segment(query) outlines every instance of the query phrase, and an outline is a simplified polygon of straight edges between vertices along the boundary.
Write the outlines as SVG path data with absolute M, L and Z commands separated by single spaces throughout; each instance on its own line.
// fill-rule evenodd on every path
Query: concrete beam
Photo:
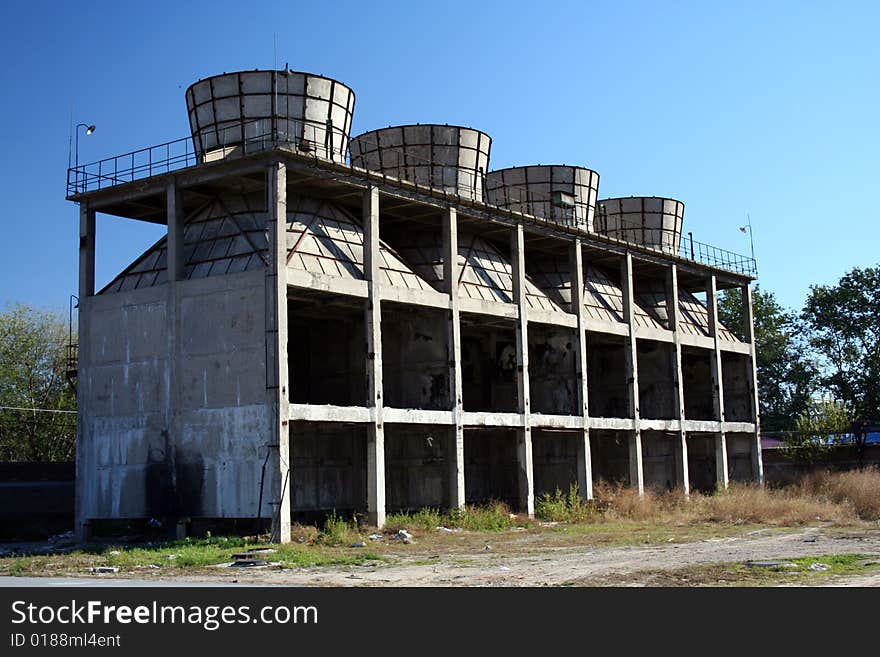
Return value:
M 715 346 L 714 339 L 711 337 L 689 334 L 690 333 L 678 332 L 680 333 L 679 337 L 680 343 L 684 346 L 710 350 L 714 350 Z
M 595 430 L 635 431 L 636 422 L 630 418 L 615 418 L 591 417 L 587 419 L 588 424 L 588 428 Z
M 643 339 L 666 343 L 674 343 L 674 337 L 671 332 L 664 329 L 660 329 L 647 327 L 634 326 L 635 337 L 638 339 Z
M 294 403 L 289 406 L 289 421 L 358 423 L 369 423 L 374 422 L 374 409 L 366 407 L 304 404 Z
M 317 273 L 309 272 L 288 267 L 287 272 L 288 287 L 306 289 L 313 291 L 323 291 L 336 295 L 347 296 L 359 299 L 367 299 L 369 295 L 368 283 L 364 281 L 349 279 Z
M 269 265 L 266 269 L 266 301 L 267 377 L 267 403 L 271 411 L 272 432 L 269 438 L 269 447 L 273 456 L 271 460 L 270 495 L 272 502 L 272 539 L 282 543 L 291 542 L 291 509 L 290 490 L 291 470 L 289 440 L 289 395 L 287 301 L 287 200 L 286 168 L 283 162 L 274 162 L 267 169 L 268 200 L 267 225 Z
M 570 314 L 565 312 L 552 311 L 530 308 L 528 314 L 528 319 L 529 323 L 536 324 L 560 327 L 577 328 L 577 318 Z
M 522 414 L 516 413 L 478 412 L 472 412 L 464 411 L 462 414 L 462 422 L 465 427 L 498 427 L 521 428 L 525 426 L 524 418 Z
M 523 228 L 521 224 L 512 229 L 510 243 L 514 301 L 518 308 L 518 316 L 516 324 L 516 346 L 517 368 L 516 377 L 518 410 L 523 416 L 524 425 L 517 433 L 517 455 L 519 467 L 519 486 L 520 508 L 528 513 L 529 517 L 534 517 L 534 486 L 531 430 L 529 417 L 530 413 L 529 366 L 528 351 L 528 306 L 526 298 L 525 254 Z
M 754 422 L 753 437 L 751 448 L 751 457 L 754 476 L 760 485 L 764 485 L 764 477 L 762 455 L 760 440 L 760 410 L 757 372 L 752 291 L 750 285 L 744 285 L 742 289 L 743 324 L 746 341 L 749 347 L 749 383 L 751 395 L 752 417 Z
M 381 308 L 379 210 L 379 187 L 372 186 L 363 194 L 364 258 L 364 269 L 369 292 L 365 314 L 367 353 L 367 362 L 366 366 L 368 395 L 367 403 L 374 413 L 374 419 L 367 427 L 367 496 L 368 520 L 372 525 L 382 528 L 385 523 L 385 464 L 383 398 L 383 378 L 381 320 Z
M 528 416 L 531 428 L 550 428 L 576 430 L 582 430 L 585 428 L 584 417 L 578 416 L 543 414 L 533 413 Z
M 706 420 L 684 420 L 682 424 L 684 429 L 687 433 L 717 433 L 722 431 L 722 423 L 716 421 Z
M 179 287 L 184 274 L 183 233 L 184 223 L 182 197 L 173 177 L 166 186 L 166 216 L 167 228 L 166 249 L 167 287 L 166 308 L 166 345 L 167 379 L 165 404 L 166 446 L 164 457 L 164 466 L 168 474 L 170 487 L 176 493 L 178 484 L 177 479 L 176 456 L 178 441 L 181 434 L 178 413 L 181 386 L 180 377 L 181 358 L 182 354 L 180 330 L 180 302 Z M 185 531 L 186 524 L 181 522 L 181 518 L 169 518 L 170 521 Z M 257 516 L 261 512 L 257 508 Z
M 447 350 L 449 373 L 449 397 L 452 403 L 452 426 L 449 432 L 448 462 L 449 466 L 449 508 L 463 508 L 465 503 L 464 419 L 463 398 L 463 376 L 461 364 L 461 342 L 459 296 L 459 283 L 460 273 L 457 225 L 457 214 L 455 208 L 449 208 L 444 214 L 442 235 L 443 261 L 444 265 L 443 274 L 444 289 L 449 310 L 447 325 Z
M 516 304 L 482 300 L 465 297 L 459 297 L 459 309 L 460 313 L 467 313 L 484 315 L 508 319 L 514 321 L 518 319 L 519 311 Z
M 455 411 L 416 409 L 383 407 L 382 412 L 382 416 L 384 424 L 394 423 L 403 424 L 414 424 L 447 425 L 451 427 L 455 427 Z

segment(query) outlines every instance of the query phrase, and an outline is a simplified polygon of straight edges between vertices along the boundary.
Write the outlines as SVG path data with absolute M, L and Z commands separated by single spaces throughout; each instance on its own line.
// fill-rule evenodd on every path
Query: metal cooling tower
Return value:
M 194 83 L 186 90 L 186 101 L 195 151 L 201 162 L 221 159 L 235 153 L 256 151 L 278 142 L 288 142 L 301 152 L 343 162 L 348 144 L 355 100 L 354 92 L 342 83 L 319 75 L 293 71 L 255 70 L 227 73 L 207 78 Z
M 353 138 L 350 145 L 352 166 L 380 172 L 389 176 L 446 191 L 471 200 L 483 201 L 483 179 L 488 168 L 491 140 L 487 134 L 470 128 L 446 125 L 420 124 L 390 127 L 367 132 Z
M 536 165 L 503 169 L 490 172 L 486 180 L 486 199 L 488 203 L 519 212 L 556 221 L 592 231 L 598 191 L 599 174 L 587 168 L 562 165 Z
M 596 226 L 597 232 L 623 240 L 644 245 L 674 255 L 678 255 L 683 222 L 684 204 L 680 201 L 666 198 L 652 197 L 630 197 L 600 200 Z

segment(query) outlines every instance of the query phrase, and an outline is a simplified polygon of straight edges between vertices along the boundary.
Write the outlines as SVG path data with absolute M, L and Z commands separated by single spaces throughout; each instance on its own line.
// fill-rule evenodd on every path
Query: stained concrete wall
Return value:
M 641 417 L 652 419 L 674 419 L 676 415 L 676 401 L 674 377 L 675 357 L 674 346 L 654 341 L 637 340 L 637 354 L 639 385 L 639 404 Z
M 461 329 L 462 342 L 461 359 L 463 386 L 463 406 L 466 411 L 514 412 L 517 408 L 515 334 L 513 330 L 499 329 L 469 325 L 463 325 Z
M 588 346 L 587 350 L 589 399 L 589 412 L 591 417 L 631 417 L 627 405 L 627 381 L 624 345 L 621 339 L 601 338 L 594 334 L 588 334 L 587 340 Z
M 322 314 L 316 312 L 309 306 L 308 314 L 304 316 L 306 306 L 292 301 L 289 305 L 288 325 L 289 373 L 291 384 L 290 399 L 295 403 L 346 405 L 363 405 L 366 400 L 366 362 L 365 349 L 366 339 L 363 310 L 344 311 L 340 309 Z
M 734 481 L 755 481 L 752 457 L 752 448 L 754 444 L 755 436 L 748 434 L 741 434 L 727 433 L 726 438 L 729 480 Z
M 629 484 L 629 439 L 626 432 L 602 430 L 595 430 L 590 432 L 592 455 L 592 473 L 594 481 L 602 480 L 614 484 L 620 483 Z
M 167 285 L 92 297 L 83 302 L 81 312 L 88 313 L 87 362 L 82 362 L 78 394 L 85 396 L 85 453 L 81 455 L 86 476 L 82 478 L 82 500 L 85 518 L 128 518 L 184 515 L 214 517 L 248 517 L 256 514 L 260 468 L 269 430 L 266 402 L 264 304 L 264 274 L 260 271 L 180 282 L 178 331 L 181 357 L 178 363 L 179 394 L 173 399 L 168 362 Z
M 563 492 L 568 492 L 571 485 L 577 483 L 578 440 L 583 440 L 583 434 L 579 432 L 564 432 L 537 430 L 532 430 L 532 439 L 534 483 L 534 491 L 536 498 L 546 493 L 552 494 L 558 489 Z
M 389 307 L 383 304 L 382 319 L 382 335 L 384 402 L 388 407 L 443 410 L 451 408 L 449 393 L 449 356 L 447 350 L 447 335 L 446 320 L 443 312 L 424 309 L 411 309 L 400 306 Z
M 722 353 L 722 375 L 724 398 L 725 420 L 733 422 L 746 422 L 753 421 L 753 399 L 750 389 L 750 357 L 739 354 Z
M 364 425 L 348 424 L 295 422 L 291 425 L 290 434 L 292 513 L 294 518 L 310 519 L 310 512 L 323 513 L 335 511 L 345 516 L 366 510 L 366 431 Z
M 682 357 L 683 391 L 686 418 L 690 420 L 715 420 L 712 392 L 713 388 L 711 373 L 711 353 L 707 350 L 683 350 Z
M 518 478 L 519 468 L 517 461 L 516 434 L 515 430 L 495 429 L 465 429 L 464 434 L 465 471 L 466 503 L 481 503 L 496 500 L 503 501 L 514 509 L 518 508 L 519 502 L 518 488 L 519 482 Z
M 577 404 L 576 354 L 577 334 L 571 330 L 532 327 L 528 332 L 529 344 L 529 375 L 531 411 L 537 413 L 570 415 L 578 413 Z
M 688 445 L 688 463 L 689 481 L 691 489 L 696 491 L 711 492 L 715 490 L 716 484 L 715 437 L 710 434 L 698 434 L 694 433 L 688 435 L 687 441 Z
M 405 425 L 385 424 L 385 437 L 386 506 L 389 511 L 414 510 L 426 507 L 447 508 L 449 499 L 448 428 L 428 425 Z
M 660 491 L 669 491 L 676 487 L 678 479 L 678 469 L 676 465 L 676 453 L 673 435 L 662 432 L 652 431 L 641 431 L 644 487 Z

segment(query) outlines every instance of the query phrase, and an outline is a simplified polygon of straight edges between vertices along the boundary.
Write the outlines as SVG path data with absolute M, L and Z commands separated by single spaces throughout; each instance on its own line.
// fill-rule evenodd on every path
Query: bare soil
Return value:
M 319 586 L 580 586 L 633 586 L 670 585 L 671 581 L 656 575 L 665 571 L 672 573 L 703 564 L 727 564 L 826 555 L 863 554 L 869 559 L 880 558 L 880 529 L 844 530 L 826 527 L 810 527 L 783 531 L 771 528 L 746 531 L 730 536 L 679 543 L 672 538 L 666 543 L 633 546 L 581 545 L 547 545 L 537 536 L 499 537 L 499 549 L 475 549 L 474 540 L 463 540 L 460 552 L 445 544 L 442 550 L 426 551 L 417 544 L 389 548 L 384 554 L 391 561 L 365 565 L 276 570 L 268 569 L 181 574 L 178 579 L 190 581 L 233 581 L 271 585 Z M 809 578 L 799 585 L 880 586 L 880 572 L 874 569 L 861 574 Z M 693 581 L 691 585 L 725 585 L 730 581 L 705 579 Z

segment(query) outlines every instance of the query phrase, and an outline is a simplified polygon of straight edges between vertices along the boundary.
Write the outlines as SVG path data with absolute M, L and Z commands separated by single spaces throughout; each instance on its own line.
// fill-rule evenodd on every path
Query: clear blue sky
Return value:
M 68 295 L 77 291 L 77 208 L 64 200 L 70 119 L 97 124 L 96 134 L 80 138 L 80 162 L 91 161 L 188 135 L 183 90 L 196 79 L 226 71 L 273 66 L 273 34 L 277 35 L 278 66 L 324 74 L 350 85 L 357 94 L 353 133 L 397 123 L 434 122 L 472 125 L 494 137 L 490 168 L 537 163 L 567 163 L 587 166 L 601 173 L 600 196 L 643 195 L 671 196 L 685 202 L 685 228 L 698 240 L 743 253 L 749 252 L 748 236 L 738 230 L 750 212 L 762 288 L 774 291 L 785 307 L 801 308 L 810 283 L 833 283 L 850 268 L 878 265 L 878 181 L 880 177 L 880 38 L 880 2 L 442 2 L 164 2 L 33 2 L 6 5 L 0 32 L 3 145 L 0 174 L 4 218 L 0 252 L 0 306 L 19 301 L 66 311 Z M 99 216 L 97 279 L 101 286 L 162 233 L 155 227 Z

